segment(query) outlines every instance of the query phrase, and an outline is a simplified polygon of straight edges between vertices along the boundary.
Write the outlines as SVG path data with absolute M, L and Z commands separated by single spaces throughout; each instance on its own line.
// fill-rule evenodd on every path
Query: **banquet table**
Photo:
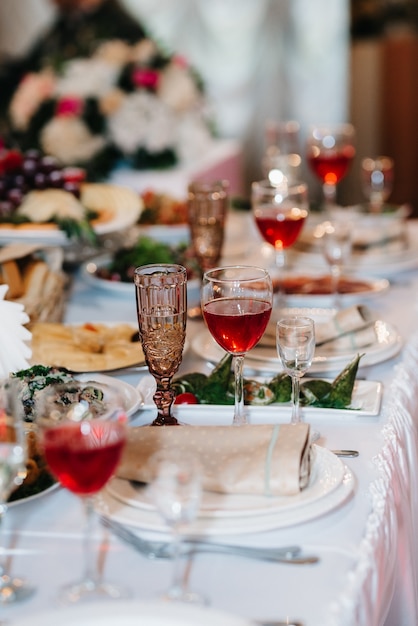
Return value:
M 416 433 L 418 388 L 418 336 L 416 332 L 418 286 L 418 264 L 390 275 L 390 289 L 374 298 L 370 304 L 380 317 L 397 328 L 403 340 L 401 351 L 389 360 L 360 369 L 359 377 L 383 383 L 381 412 L 377 416 L 333 415 L 319 412 L 309 419 L 313 429 L 320 433 L 318 444 L 331 449 L 356 449 L 361 454 L 356 458 L 343 459 L 356 480 L 353 492 L 338 506 L 312 519 L 264 531 L 216 537 L 220 541 L 259 546 L 301 545 L 306 552 L 317 554 L 321 561 L 313 565 L 289 565 L 220 554 L 195 554 L 190 564 L 189 585 L 204 593 L 212 607 L 251 620 L 299 619 L 305 626 L 410 626 L 418 623 L 417 572 L 418 486 L 417 482 L 418 450 Z M 79 499 L 60 487 L 48 493 L 9 508 L 5 521 L 4 535 L 13 574 L 23 575 L 36 586 L 36 593 L 23 603 L 0 609 L 0 617 L 10 623 L 54 606 L 54 596 L 60 586 L 81 574 L 83 551 L 83 516 Z M 173 564 L 168 560 L 149 560 L 114 536 L 96 521 L 95 538 L 105 576 L 128 587 L 135 599 L 154 600 L 169 585 Z M 74 273 L 64 321 L 71 323 L 90 321 L 126 321 L 136 324 L 135 295 L 121 296 L 86 282 L 81 273 Z M 250 216 L 244 213 L 226 227 L 225 262 L 252 261 L 252 254 L 262 254 L 262 244 L 249 224 Z M 192 349 L 193 338 L 202 331 L 203 322 L 188 320 L 187 343 L 180 372 L 197 371 L 209 372 L 213 365 Z M 117 377 L 135 386 L 147 372 L 134 371 Z M 150 423 L 151 411 L 140 410 L 133 418 L 133 424 Z M 212 416 L 206 412 L 200 416 L 198 405 L 190 423 L 211 423 Z M 418 233 L 418 224 L 412 221 L 407 225 L 412 233 Z M 191 293 L 189 300 L 197 299 L 197 293 Z M 281 414 L 276 421 L 287 421 Z

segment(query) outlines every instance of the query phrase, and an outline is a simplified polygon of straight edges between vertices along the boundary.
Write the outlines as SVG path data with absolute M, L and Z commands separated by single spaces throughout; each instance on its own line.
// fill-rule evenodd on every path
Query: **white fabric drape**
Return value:
M 315 121 L 338 121 L 346 119 L 348 110 L 349 42 L 349 0 L 224 0 L 122 0 L 127 9 L 146 26 L 152 36 L 169 49 L 184 54 L 203 76 L 210 101 L 216 126 L 221 137 L 240 139 L 244 146 L 244 162 L 248 181 L 261 174 L 260 164 L 264 147 L 264 124 L 267 119 L 297 119 L 303 128 Z M 2 0 L 0 4 L 0 51 L 21 52 L 52 18 L 52 3 L 47 0 Z

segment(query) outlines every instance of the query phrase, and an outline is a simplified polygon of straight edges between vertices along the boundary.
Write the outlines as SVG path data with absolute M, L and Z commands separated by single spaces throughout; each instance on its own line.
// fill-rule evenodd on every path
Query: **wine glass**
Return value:
M 332 209 L 336 204 L 336 195 L 337 185 L 347 173 L 355 155 L 355 148 L 354 144 L 355 132 L 353 125 L 346 123 L 339 124 L 319 125 L 311 127 L 308 133 L 306 144 L 306 153 L 309 166 L 322 183 L 322 187 L 327 207 Z
M 170 527 L 172 534 L 173 575 L 170 587 L 162 596 L 162 600 L 177 601 L 199 604 L 206 604 L 206 599 L 200 593 L 188 589 L 186 572 L 182 565 L 182 542 L 184 534 L 191 523 L 196 519 L 201 501 L 201 472 L 200 465 L 196 457 L 181 450 L 162 450 L 152 459 L 154 479 L 148 488 L 149 495 L 166 524 Z
M 92 547 L 92 536 L 94 513 L 94 496 L 102 489 L 112 476 L 119 462 L 126 440 L 126 416 L 122 408 L 122 402 L 118 394 L 107 386 L 94 382 L 89 383 L 70 382 L 49 385 L 36 394 L 35 408 L 36 412 L 36 425 L 45 459 L 51 472 L 64 488 L 79 496 L 83 504 L 86 520 L 84 543 L 85 569 L 83 578 L 78 582 L 70 584 L 62 589 L 58 599 L 61 604 L 74 604 L 81 601 L 128 597 L 128 591 L 114 584 L 103 581 L 96 565 L 97 558 Z
M 171 412 L 175 394 L 171 387 L 171 381 L 173 376 L 177 371 L 181 363 L 185 339 L 187 310 L 187 273 L 185 267 L 175 264 L 152 264 L 136 268 L 134 272 L 134 280 L 136 288 L 136 297 L 139 335 L 146 361 L 149 371 L 156 381 L 156 390 L 153 397 L 158 413 L 152 425 L 178 425 L 179 423 Z
M 285 297 L 280 287 L 286 265 L 286 250 L 292 246 L 299 236 L 309 212 L 307 184 L 300 182 L 290 186 L 285 182 L 281 185 L 273 185 L 267 180 L 252 182 L 252 212 L 257 227 L 263 239 L 274 247 L 275 253 L 275 267 L 279 273 L 279 297 Z
M 244 411 L 243 373 L 244 355 L 255 346 L 261 338 L 269 321 L 272 309 L 273 290 L 271 278 L 268 272 L 261 268 L 241 265 L 217 268 L 205 272 L 203 277 L 201 301 L 204 320 L 211 334 L 215 340 L 224 350 L 233 355 L 235 384 L 235 405 L 233 423 L 238 425 L 247 423 Z
M 391 194 L 393 188 L 394 168 L 394 163 L 393 159 L 387 156 L 380 156 L 373 159 L 368 157 L 362 160 L 361 167 L 361 176 L 362 188 L 365 195 L 368 198 L 371 212 L 376 213 L 380 213 L 385 202 Z
M 228 196 L 229 182 L 224 180 L 215 182 L 194 181 L 189 184 L 188 191 L 188 221 L 193 252 L 199 266 L 201 279 L 205 271 L 217 266 L 221 257 L 224 239 L 225 220 L 229 201 Z M 192 319 L 202 319 L 200 303 L 188 310 L 188 316 Z
M 265 126 L 265 132 L 266 148 L 262 162 L 263 175 L 274 185 L 281 184 L 285 178 L 288 184 L 293 183 L 300 179 L 301 166 L 302 162 L 300 151 L 300 124 L 296 121 L 292 120 L 281 122 L 268 120 Z
M 300 380 L 309 369 L 313 359 L 315 347 L 315 335 L 314 322 L 310 317 L 286 317 L 277 322 L 276 335 L 277 350 L 285 372 L 292 378 L 292 408 L 291 423 L 295 424 L 300 422 L 299 405 Z
M 340 301 L 339 286 L 341 278 L 343 266 L 347 263 L 352 249 L 352 226 L 350 220 L 341 218 L 330 221 L 323 222 L 323 233 L 321 238 L 324 257 L 328 264 L 330 269 L 331 279 L 331 292 L 334 308 L 340 308 Z
M 12 379 L 1 379 L 0 384 L 0 521 L 2 522 L 7 510 L 7 500 L 14 488 L 22 483 L 26 474 L 27 449 L 26 444 L 26 437 L 24 429 L 24 411 L 19 392 L 19 383 Z M 3 563 L 0 567 L 0 604 L 4 605 L 11 604 L 25 599 L 34 593 L 35 589 L 20 578 L 11 577 L 8 573 Z

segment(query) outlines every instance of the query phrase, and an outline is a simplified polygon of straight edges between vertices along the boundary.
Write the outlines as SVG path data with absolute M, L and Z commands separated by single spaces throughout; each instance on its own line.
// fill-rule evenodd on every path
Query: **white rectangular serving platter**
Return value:
M 351 408 L 335 409 L 305 406 L 301 408 L 302 417 L 322 418 L 327 419 L 337 417 L 347 419 L 356 419 L 361 417 L 378 416 L 380 412 L 383 392 L 383 386 L 381 382 L 364 380 L 357 380 L 354 385 Z M 204 418 L 206 424 L 209 417 L 214 424 L 222 424 L 233 415 L 233 405 L 185 404 L 173 406 L 173 413 L 181 422 L 182 418 L 190 424 L 192 420 L 198 424 L 200 419 Z M 291 410 L 291 403 L 272 403 L 274 404 L 260 406 L 246 405 L 245 409 L 249 420 L 255 423 L 269 423 L 279 419 L 290 420 Z M 152 377 L 146 376 L 142 379 L 138 388 L 144 399 L 144 403 L 140 409 L 144 410 L 155 409 L 152 399 L 154 384 Z M 257 380 L 261 380 L 258 376 Z

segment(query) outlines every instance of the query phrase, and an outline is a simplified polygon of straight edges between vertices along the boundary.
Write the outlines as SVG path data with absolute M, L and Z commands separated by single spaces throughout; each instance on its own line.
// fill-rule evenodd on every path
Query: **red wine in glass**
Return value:
M 263 334 L 271 314 L 271 303 L 267 301 L 243 298 L 238 301 L 232 298 L 220 298 L 207 303 L 204 308 L 204 318 L 211 334 L 222 348 L 231 354 L 244 354 L 253 348 L 261 338 Z
M 202 284 L 201 299 L 201 304 L 204 320 L 211 334 L 220 347 L 233 355 L 235 390 L 235 403 L 233 424 L 238 425 L 247 423 L 244 410 L 243 367 L 245 354 L 254 347 L 264 333 L 271 314 L 273 295 L 273 290 L 271 278 L 268 272 L 262 268 L 241 265 L 215 268 L 204 273 Z
M 307 142 L 306 155 L 307 161 L 313 172 L 321 182 L 325 199 L 328 206 L 334 206 L 336 203 L 336 186 L 346 175 L 353 160 L 355 155 L 355 148 L 354 144 L 355 134 L 354 128 L 350 123 L 313 126 L 308 133 Z
M 45 431 L 43 439 L 44 452 L 49 468 L 63 487 L 78 495 L 89 495 L 97 493 L 108 481 L 114 472 L 121 457 L 126 438 L 124 426 L 120 422 L 112 421 L 91 420 L 93 421 L 63 423 Z

